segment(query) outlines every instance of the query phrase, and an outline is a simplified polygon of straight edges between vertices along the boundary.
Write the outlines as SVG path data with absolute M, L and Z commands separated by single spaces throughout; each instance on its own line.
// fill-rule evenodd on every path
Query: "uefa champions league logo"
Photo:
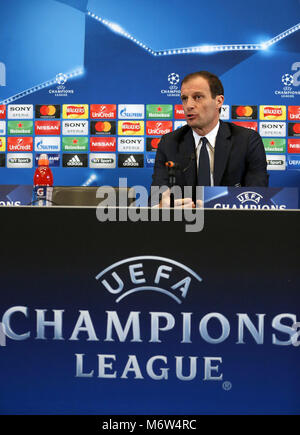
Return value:
M 276 96 L 280 96 L 282 98 L 294 98 L 300 95 L 300 90 L 297 89 L 300 85 L 300 62 L 294 62 L 291 66 L 290 70 L 292 71 L 290 72 L 284 73 L 281 77 L 281 82 L 283 87 L 280 89 L 275 90 L 274 93 Z
M 256 192 L 249 191 L 247 192 L 243 192 L 237 195 L 236 198 L 243 204 L 248 202 L 252 202 L 256 204 L 260 204 L 259 203 L 263 198 L 264 197 Z
M 58 73 L 55 78 L 55 81 L 57 85 L 54 89 L 50 88 L 49 92 L 52 96 L 59 97 L 67 97 L 70 95 L 74 94 L 74 89 L 70 89 L 65 86 L 65 85 L 68 80 L 68 75 L 67 75 L 63 73 Z
M 178 73 L 172 72 L 168 74 L 167 79 L 169 85 L 168 89 L 161 89 L 160 92 L 162 94 L 165 96 L 170 97 L 180 97 L 180 89 L 178 85 L 180 81 L 180 77 Z
M 67 81 L 67 76 L 65 74 L 61 73 L 60 73 L 56 75 L 56 82 L 60 85 L 64 85 Z
M 137 292 L 152 291 L 166 295 L 180 304 L 186 297 L 191 284 L 197 285 L 202 282 L 202 278 L 190 268 L 183 264 L 171 259 L 158 256 L 147 256 L 142 256 L 127 258 L 113 264 L 101 271 L 95 278 L 103 288 L 116 297 L 116 303 L 130 295 Z
M 168 75 L 168 82 L 172 85 L 177 85 L 179 83 L 180 79 L 179 74 L 173 72 Z
M 293 77 L 292 75 L 287 73 L 282 76 L 282 83 L 286 86 L 291 86 L 293 83 Z

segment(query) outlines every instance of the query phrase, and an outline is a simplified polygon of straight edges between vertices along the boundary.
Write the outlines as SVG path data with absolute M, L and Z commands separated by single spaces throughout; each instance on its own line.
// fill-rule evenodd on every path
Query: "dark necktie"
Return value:
M 201 186 L 209 186 L 211 185 L 210 174 L 210 163 L 209 156 L 206 145 L 208 141 L 206 137 L 204 137 L 200 140 L 202 140 L 202 144 L 199 156 L 198 173 L 198 185 Z

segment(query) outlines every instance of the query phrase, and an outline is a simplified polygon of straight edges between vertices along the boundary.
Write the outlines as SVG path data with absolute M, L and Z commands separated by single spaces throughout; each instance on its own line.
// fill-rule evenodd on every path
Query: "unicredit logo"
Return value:
M 288 119 L 291 120 L 300 120 L 300 106 L 289 106 L 288 109 Z
M 104 105 L 96 104 L 92 104 L 90 107 L 90 112 L 91 118 L 98 119 L 112 119 L 116 118 L 116 105 L 110 104 Z
M 33 141 L 31 137 L 27 137 L 21 138 L 22 137 L 16 138 L 12 137 L 8 137 L 7 140 L 8 151 L 32 151 L 33 149 Z
M 147 134 L 152 135 L 158 135 L 156 136 L 162 135 L 168 133 L 172 131 L 172 121 L 147 121 L 146 125 L 147 133 Z
M 20 144 L 18 145 L 11 145 L 8 147 L 8 151 L 30 151 L 32 150 L 32 146 L 28 144 L 26 145 Z

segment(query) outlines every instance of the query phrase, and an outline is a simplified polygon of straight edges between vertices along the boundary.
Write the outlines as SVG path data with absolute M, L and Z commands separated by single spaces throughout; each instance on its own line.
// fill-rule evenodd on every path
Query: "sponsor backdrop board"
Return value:
M 221 116 L 223 120 L 231 121 L 260 132 L 266 149 L 271 186 L 300 187 L 300 59 L 299 55 L 300 33 L 300 6 L 298 0 L 291 0 L 283 5 L 282 1 L 274 0 L 271 8 L 268 0 L 255 0 L 241 7 L 239 0 L 227 0 L 226 6 L 215 0 L 205 4 L 196 0 L 190 0 L 186 14 L 182 2 L 175 0 L 141 2 L 137 0 L 43 0 L 1 2 L 1 39 L 6 41 L 1 50 L 0 65 L 0 184 L 31 184 L 38 154 L 48 152 L 56 185 L 118 185 L 119 177 L 128 177 L 128 185 L 150 185 L 156 150 L 161 135 L 180 127 L 185 123 L 180 100 L 180 81 L 188 73 L 202 69 L 211 71 L 220 76 L 225 88 L 225 101 Z
M 293 329 L 300 316 L 299 273 L 299 231 L 289 238 L 281 228 L 297 228 L 299 220 L 298 211 L 283 213 L 268 210 L 255 213 L 244 210 L 207 210 L 204 214 L 204 229 L 199 232 L 185 232 L 185 222 L 98 222 L 94 208 L 78 209 L 25 208 L 5 207 L 1 212 L 5 231 L 2 236 L 6 251 L 2 258 L 2 289 L 0 319 L 9 338 L 0 335 L 0 368 L 2 375 L 0 397 L 0 414 L 228 414 L 299 414 L 299 325 Z M 11 235 L 18 229 L 18 246 L 11 242 Z M 53 228 L 50 238 L 45 238 L 47 228 Z M 43 234 L 43 244 L 39 243 L 39 234 Z M 116 250 L 115 240 L 122 240 Z M 32 243 L 32 235 L 36 235 L 36 243 Z

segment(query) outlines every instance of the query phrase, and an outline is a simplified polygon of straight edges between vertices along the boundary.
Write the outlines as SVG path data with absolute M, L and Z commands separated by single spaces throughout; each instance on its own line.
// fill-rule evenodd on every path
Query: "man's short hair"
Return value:
M 201 71 L 197 72 L 191 73 L 184 77 L 181 83 L 181 88 L 184 83 L 185 83 L 192 79 L 199 77 L 201 77 L 207 80 L 209 85 L 212 98 L 216 98 L 217 95 L 224 95 L 224 89 L 222 84 L 219 78 L 215 75 L 214 74 L 207 71 Z

